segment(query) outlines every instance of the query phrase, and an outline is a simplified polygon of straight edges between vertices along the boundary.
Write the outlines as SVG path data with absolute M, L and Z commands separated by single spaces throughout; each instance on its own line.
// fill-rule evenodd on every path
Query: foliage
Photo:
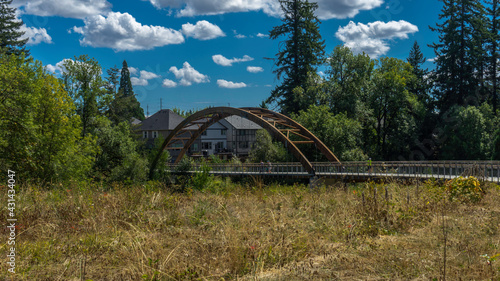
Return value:
M 306 110 L 310 104 L 301 104 L 300 97 L 295 95 L 293 91 L 300 86 L 307 93 L 307 81 L 310 73 L 316 73 L 316 67 L 323 62 L 324 50 L 324 42 L 319 31 L 320 20 L 313 14 L 319 5 L 302 0 L 280 0 L 279 2 L 284 15 L 281 25 L 274 27 L 270 32 L 270 39 L 275 40 L 282 36 L 288 38 L 282 43 L 283 48 L 276 55 L 275 64 L 277 68 L 274 71 L 279 79 L 283 76 L 283 83 L 272 90 L 271 95 L 266 102 L 269 103 L 276 102 L 284 114 L 296 113 L 301 109 Z
M 151 178 L 153 180 L 157 180 L 165 182 L 170 178 L 170 174 L 168 171 L 168 165 L 171 161 L 171 156 L 168 150 L 163 150 L 158 160 L 154 171 L 152 171 Z M 160 136 L 154 140 L 154 145 L 149 151 L 148 155 L 149 165 L 150 170 L 153 162 L 164 141 L 163 137 L 160 133 Z
M 100 149 L 95 161 L 94 169 L 98 178 L 104 180 L 111 181 L 140 182 L 145 180 L 147 176 L 148 166 L 148 161 L 137 152 L 138 148 L 138 144 L 134 138 L 134 135 L 128 122 L 122 122 L 115 126 L 112 125 L 111 121 L 103 117 L 96 117 L 94 127 L 91 133 L 97 137 L 97 143 Z
M 343 113 L 335 115 L 329 111 L 328 106 L 312 106 L 306 111 L 302 111 L 297 115 L 291 117 L 305 127 L 321 140 L 341 161 L 353 161 L 366 159 L 367 157 L 360 148 L 361 144 L 362 125 L 357 121 L 349 118 Z M 311 155 L 312 160 L 318 156 L 312 156 L 319 153 L 315 149 L 309 146 L 301 148 L 306 155 Z
M 134 94 L 127 63 L 125 60 L 121 71 L 120 82 L 118 92 L 114 93 L 114 98 L 111 104 L 110 103 L 109 114 L 110 118 L 116 123 L 124 121 L 129 121 L 133 118 L 140 120 L 145 120 L 144 112 L 136 98 Z M 115 76 L 110 76 L 111 79 Z
M 249 154 L 249 158 L 250 158 L 252 162 L 257 163 L 262 161 L 281 162 L 286 161 L 287 157 L 287 151 L 281 143 L 273 142 L 272 137 L 265 129 L 261 129 L 256 132 L 256 140 Z
M 477 178 L 470 176 L 465 178 L 460 176 L 460 177 L 447 181 L 445 185 L 446 191 L 448 192 L 450 200 L 456 200 L 462 202 L 467 202 L 476 203 L 480 201 L 484 195 L 484 192 L 482 188 L 480 183 Z
M 76 112 L 81 116 L 83 127 L 82 132 L 82 136 L 86 136 L 88 132 L 93 129 L 91 124 L 93 119 L 95 118 L 108 107 L 107 101 L 110 99 L 106 97 L 105 84 L 101 76 L 102 72 L 101 66 L 99 64 L 96 60 L 85 55 L 77 56 L 74 60 L 69 59 L 64 61 L 63 65 L 64 69 L 62 79 L 65 85 L 65 89 L 73 99 L 76 106 Z
M 367 95 L 371 88 L 371 80 L 375 64 L 365 53 L 354 55 L 348 47 L 342 46 L 336 46 L 326 62 L 327 86 L 327 100 L 324 104 L 328 105 L 334 114 L 344 113 L 350 118 L 361 120 L 369 113 L 369 109 L 365 105 Z
M 13 8 L 12 5 L 13 0 L 0 0 L 0 52 L 3 52 L 8 55 L 13 54 L 17 56 L 21 56 L 22 52 L 27 57 L 31 54 L 26 48 L 26 44 L 30 38 L 20 39 L 26 33 L 20 30 L 24 23 L 22 20 L 17 19 L 16 14 L 16 8 Z
M 209 164 L 205 161 L 203 160 L 198 171 L 192 176 L 190 182 L 194 190 L 201 190 L 207 188 L 209 188 L 212 184 L 214 180 L 214 176 L 210 174 L 211 168 Z
M 432 103 L 433 101 L 429 93 L 430 89 L 430 84 L 427 78 L 429 71 L 420 67 L 426 62 L 426 58 L 423 55 L 417 42 L 415 41 L 410 51 L 407 61 L 412 67 L 412 72 L 414 75 L 415 79 L 410 80 L 408 84 L 408 91 L 416 96 L 418 99 L 420 101 L 427 106 L 427 108 L 431 109 L 433 105 Z
M 423 111 L 423 107 L 415 95 L 409 92 L 407 87 L 408 83 L 415 78 L 412 72 L 412 68 L 410 64 L 398 59 L 392 58 L 384 57 L 379 60 L 378 68 L 375 71 L 373 79 L 374 88 L 369 97 L 369 101 L 370 107 L 373 111 L 374 124 L 372 122 L 372 127 L 375 133 L 373 142 L 374 148 L 373 153 L 381 159 L 388 160 L 397 159 L 397 156 L 410 151 L 412 140 L 416 138 L 417 133 L 416 128 L 416 123 Z
M 441 23 L 437 23 L 435 27 L 431 27 L 432 30 L 440 33 L 439 42 L 431 45 L 435 52 L 436 56 L 436 69 L 434 77 L 435 81 L 435 85 L 439 90 L 439 108 L 443 113 L 455 105 L 465 106 L 471 104 L 480 104 L 485 98 L 476 95 L 480 90 L 481 78 L 476 75 L 484 72 L 483 65 L 484 57 L 484 53 L 479 53 L 477 47 L 482 49 L 483 41 L 477 37 L 484 34 L 483 26 L 486 24 L 482 18 L 483 13 L 482 11 L 483 7 L 480 1 L 473 0 L 453 1 L 442 0 L 443 6 L 440 17 L 444 21 Z
M 446 138 L 441 149 L 441 158 L 452 160 L 473 160 L 486 159 L 491 152 L 489 145 L 489 135 L 486 129 L 486 121 L 482 113 L 478 108 L 473 106 L 463 107 L 456 106 L 450 109 L 447 115 L 443 116 L 441 123 Z
M 118 91 L 120 92 L 121 91 L 124 96 L 133 96 L 134 94 L 132 85 L 130 77 L 130 71 L 129 71 L 127 63 L 125 59 L 122 64 L 121 74 L 120 78 L 120 82 Z
M 494 136 L 493 149 L 492 160 L 500 160 L 500 128 L 494 132 Z
M 82 125 L 79 116 L 75 114 L 75 107 L 70 97 L 56 77 L 46 73 L 41 62 L 35 62 L 31 59 L 5 55 L 0 55 L 0 145 L 1 149 L 0 158 L 0 165 L 2 170 L 11 169 L 24 178 L 44 181 L 76 179 L 88 176 L 96 152 L 95 139 L 89 136 L 84 138 L 80 136 Z
M 500 85 L 500 62 L 499 64 L 500 54 L 499 46 L 500 38 L 500 5 L 499 0 L 491 0 L 486 2 L 491 5 L 485 9 L 488 16 L 488 35 L 486 38 L 486 48 L 489 52 L 489 58 L 487 58 L 487 80 L 491 83 L 490 94 L 490 98 L 493 108 L 494 113 L 496 116 L 499 103 L 500 95 L 499 91 Z

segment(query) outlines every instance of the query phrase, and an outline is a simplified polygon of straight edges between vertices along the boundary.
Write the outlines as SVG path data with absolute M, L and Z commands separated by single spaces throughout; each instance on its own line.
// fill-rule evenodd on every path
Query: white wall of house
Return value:
M 227 128 L 218 122 L 207 128 L 207 129 L 201 136 L 201 150 L 206 151 L 210 155 L 217 153 L 227 148 Z

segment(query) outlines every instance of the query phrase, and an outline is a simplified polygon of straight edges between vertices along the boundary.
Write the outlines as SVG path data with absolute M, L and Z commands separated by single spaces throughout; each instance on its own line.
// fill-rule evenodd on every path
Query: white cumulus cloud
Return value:
M 106 0 L 14 0 L 12 4 L 14 7 L 22 9 L 21 13 L 42 16 L 59 16 L 69 18 L 85 19 L 85 17 L 97 15 L 106 13 L 110 11 L 112 5 Z
M 318 8 L 316 11 L 317 17 L 324 20 L 334 18 L 341 19 L 348 18 L 352 18 L 357 15 L 360 11 L 365 10 L 371 10 L 378 7 L 382 5 L 384 1 L 382 0 L 317 0 Z
M 169 79 L 164 79 L 162 85 L 164 87 L 169 88 L 173 88 L 177 86 L 177 83 L 176 82 Z
M 270 37 L 266 34 L 261 33 L 257 33 L 257 35 L 256 36 L 260 38 L 267 38 Z
M 213 0 L 209 1 L 205 0 L 142 0 L 151 2 L 157 9 L 168 8 L 176 11 L 176 16 L 181 17 L 185 16 L 188 17 L 200 15 L 212 15 L 239 12 L 262 11 L 268 15 L 273 16 L 280 16 L 282 12 L 278 0 Z M 316 13 L 320 19 L 344 18 L 353 17 L 363 10 L 371 10 L 383 4 L 384 0 L 317 0 L 318 6 Z
M 225 88 L 234 89 L 247 87 L 247 85 L 245 83 L 241 82 L 236 82 L 236 83 L 231 81 L 227 81 L 222 79 L 218 79 L 217 82 L 218 86 L 222 88 Z
M 225 33 L 217 26 L 205 20 L 196 22 L 196 24 L 187 23 L 182 25 L 182 32 L 186 37 L 190 37 L 201 40 L 208 40 L 213 39 L 219 37 L 224 37 Z
M 248 66 L 247 69 L 248 72 L 253 73 L 263 72 L 264 71 L 262 67 L 252 66 Z
M 81 45 L 86 46 L 111 48 L 117 51 L 123 51 L 146 50 L 171 44 L 179 44 L 184 42 L 184 38 L 181 32 L 168 28 L 160 26 L 155 26 L 143 25 L 137 22 L 133 16 L 127 13 L 111 12 L 104 16 L 100 15 L 89 17 L 84 20 L 85 26 L 81 27 L 74 27 L 73 31 L 81 33 L 83 37 L 80 41 Z
M 205 83 L 209 82 L 209 79 L 207 75 L 202 74 L 196 70 L 186 61 L 181 69 L 176 68 L 178 67 L 173 66 L 169 69 L 170 73 L 171 71 L 179 81 L 180 85 L 185 86 L 189 86 L 193 84 L 194 83 Z
M 129 73 L 132 75 L 136 75 L 139 71 L 138 69 L 134 67 L 128 66 Z
M 280 9 L 279 2 L 276 0 L 240 0 L 236 1 L 232 0 L 213 0 L 209 1 L 205 0 L 149 0 L 154 6 L 159 9 L 166 8 L 170 8 L 176 10 L 176 16 L 181 17 L 190 17 L 198 15 L 214 15 L 235 12 L 240 12 L 257 11 L 261 10 L 268 15 L 278 16 Z
M 21 37 L 22 39 L 29 38 L 28 42 L 26 43 L 29 45 L 35 45 L 39 44 L 43 42 L 48 44 L 52 44 L 52 37 L 48 34 L 46 29 L 44 28 L 26 27 L 28 26 L 24 25 L 20 28 L 20 30 L 26 33 Z
M 373 22 L 366 25 L 361 23 L 357 24 L 351 21 L 346 27 L 340 27 L 336 33 L 336 37 L 344 42 L 345 46 L 349 47 L 354 53 L 366 52 L 371 58 L 376 58 L 387 53 L 390 49 L 386 40 L 397 38 L 402 39 L 407 39 L 409 33 L 414 33 L 418 31 L 418 27 L 406 21 L 401 20 L 399 21 L 391 21 L 386 23 L 379 21 Z
M 149 84 L 147 79 L 143 79 L 139 77 L 131 77 L 130 80 L 133 86 L 147 86 Z
M 67 61 L 74 61 L 71 59 L 63 59 L 63 60 L 59 62 L 54 65 L 50 64 L 45 65 L 45 69 L 49 72 L 57 74 L 61 74 L 65 71 L 64 64 Z
M 238 58 L 228 59 L 225 57 L 219 54 L 215 55 L 213 55 L 212 58 L 215 63 L 222 66 L 232 66 L 233 63 L 235 63 L 251 61 L 253 60 L 253 58 L 247 55 L 245 55 L 241 58 Z
M 138 77 L 130 77 L 132 85 L 136 86 L 145 86 L 149 85 L 149 80 L 157 78 L 158 78 L 162 77 L 152 72 L 144 71 L 146 70 L 142 70 L 139 72 L 140 76 Z M 129 71 L 132 75 L 136 74 L 138 70 L 136 68 L 130 67 L 129 66 Z M 130 70 L 133 69 L 133 71 Z

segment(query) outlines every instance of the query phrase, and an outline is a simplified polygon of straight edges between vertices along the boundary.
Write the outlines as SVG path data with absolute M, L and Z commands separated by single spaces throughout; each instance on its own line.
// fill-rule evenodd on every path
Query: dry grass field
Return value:
M 6 255 L 2 254 L 0 265 L 0 279 L 27 280 L 389 280 L 500 280 L 500 187 L 493 185 L 483 186 L 485 193 L 481 201 L 476 203 L 449 200 L 440 183 L 422 183 L 410 185 L 365 183 L 324 187 L 311 189 L 303 185 L 286 186 L 277 184 L 264 185 L 259 179 L 249 183 L 233 183 L 228 179 L 214 178 L 207 189 L 175 193 L 157 183 L 130 187 L 71 184 L 48 189 L 31 186 L 20 187 L 16 196 L 18 222 L 16 242 L 17 259 L 15 276 L 8 272 Z M 8 230 L 4 228 L 0 252 L 7 253 Z M 0 220 L 7 222 L 7 206 L 0 212 Z M 7 202 L 7 187 L 2 186 L 2 202 Z

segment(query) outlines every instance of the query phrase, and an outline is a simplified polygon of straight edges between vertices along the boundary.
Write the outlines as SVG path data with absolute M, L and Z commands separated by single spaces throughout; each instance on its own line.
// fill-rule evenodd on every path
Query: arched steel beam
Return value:
M 285 146 L 300 162 L 305 169 L 311 174 L 315 174 L 314 168 L 309 161 L 297 147 L 294 143 L 315 143 L 318 148 L 325 154 L 330 161 L 339 161 L 324 144 L 305 128 L 293 120 L 281 114 L 268 110 L 256 108 L 244 108 L 217 107 L 206 109 L 195 113 L 184 120 L 170 133 L 163 143 L 150 168 L 150 177 L 151 177 L 163 150 L 170 144 L 180 141 L 187 140 L 187 142 L 183 142 L 184 145 L 175 162 L 179 162 L 181 158 L 198 137 L 209 127 L 220 120 L 229 116 L 236 115 L 252 121 L 268 131 L 272 137 L 282 142 Z M 289 138 L 289 133 L 295 134 L 306 139 L 306 141 L 291 141 Z M 290 129 L 279 129 L 276 125 L 284 126 Z M 189 137 L 182 136 L 189 133 Z M 325 153 L 326 149 L 329 155 Z M 286 136 L 283 132 L 287 132 Z
M 321 151 L 323 155 L 325 155 L 330 162 L 336 162 L 342 164 L 337 157 L 333 153 L 324 143 L 308 130 L 300 124 L 286 115 L 266 109 L 260 108 L 253 108 L 247 107 L 249 108 L 240 108 L 249 111 L 257 115 L 263 114 L 263 116 L 268 115 L 273 115 L 283 120 L 285 120 L 294 127 L 299 129 L 301 134 L 306 137 L 313 141 L 316 147 Z

